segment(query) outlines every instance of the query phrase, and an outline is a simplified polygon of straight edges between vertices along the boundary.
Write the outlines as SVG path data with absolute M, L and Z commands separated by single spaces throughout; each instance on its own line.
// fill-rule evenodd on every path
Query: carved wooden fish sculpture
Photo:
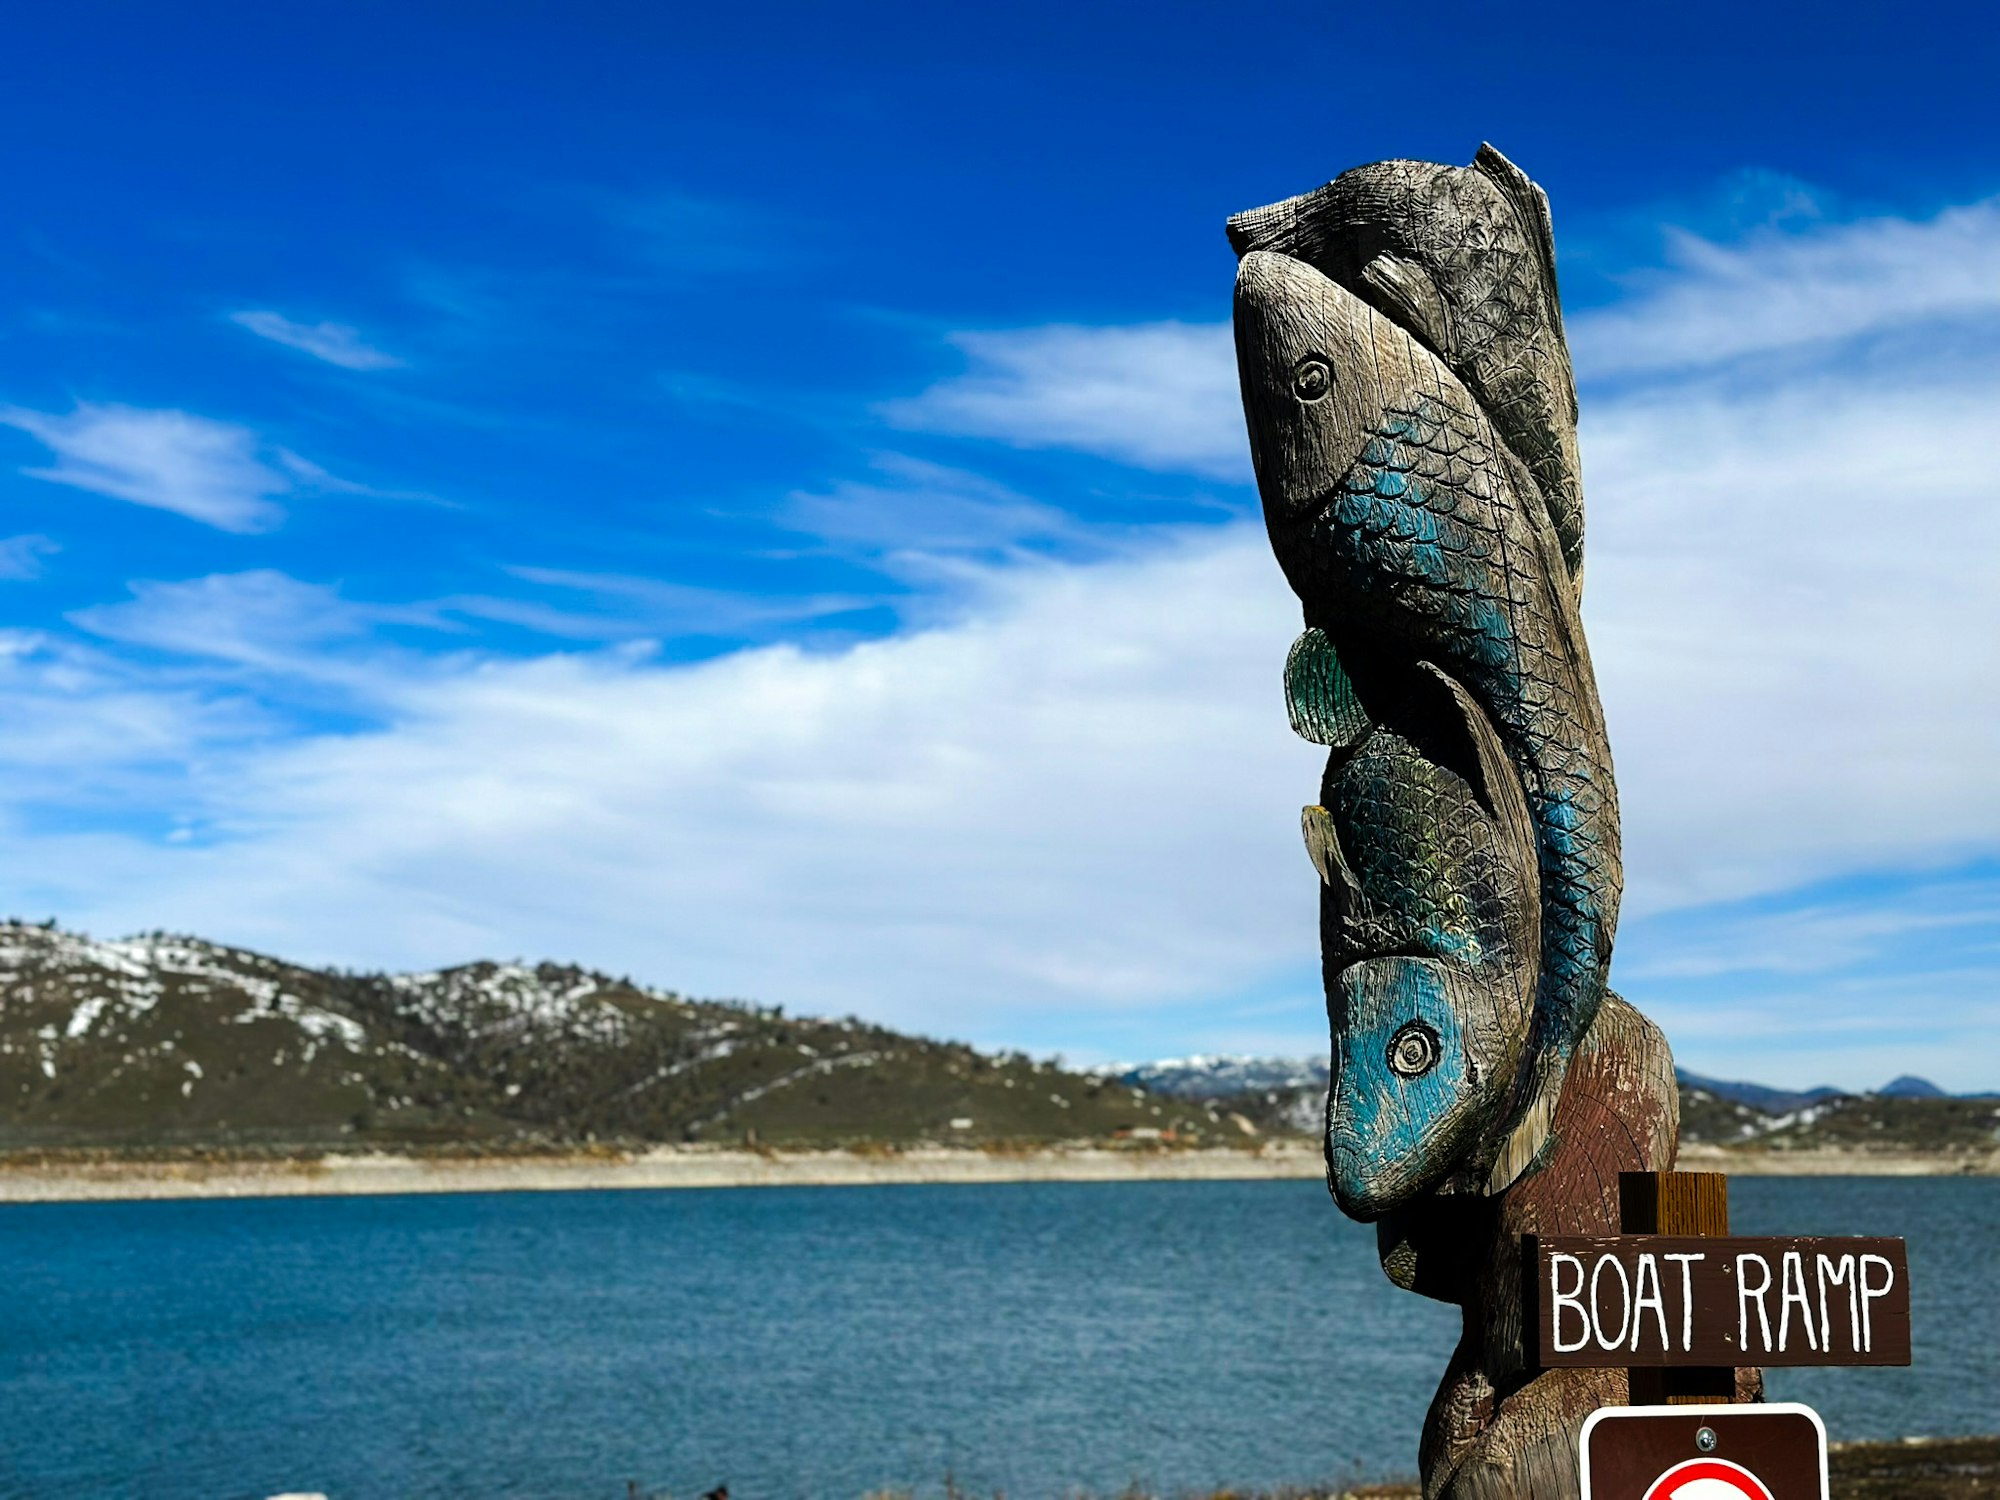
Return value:
M 1492 725 L 1464 689 L 1426 664 L 1384 722 L 1330 764 L 1320 804 L 1304 811 L 1306 841 L 1323 878 L 1322 931 L 1337 1058 L 1326 1124 L 1327 1181 L 1340 1205 L 1352 1218 L 1373 1219 L 1452 1175 L 1505 1107 L 1520 1069 L 1529 1030 L 1540 957 L 1540 909 L 1533 830 L 1521 784 Z
M 1336 1059 L 1325 1134 L 1329 1186 L 1347 1214 L 1375 1221 L 1382 1267 L 1396 1285 L 1461 1306 L 1463 1334 L 1427 1418 L 1419 1462 L 1432 1500 L 1553 1500 L 1576 1495 L 1578 1432 L 1590 1411 L 1627 1397 L 1623 1370 L 1532 1370 L 1518 1280 L 1524 1234 L 1610 1234 L 1619 1228 L 1621 1173 L 1664 1170 L 1674 1157 L 1677 1115 L 1671 1054 L 1658 1030 L 1605 988 L 1621 886 L 1616 791 L 1592 669 L 1578 613 L 1583 539 L 1573 383 L 1561 322 L 1546 199 L 1505 157 L 1485 146 L 1470 168 L 1392 161 L 1355 169 L 1312 193 L 1235 217 L 1237 349 L 1252 450 L 1273 549 L 1304 606 L 1305 626 L 1285 666 L 1285 693 L 1295 730 L 1330 750 L 1318 804 L 1304 810 L 1305 841 L 1322 878 L 1322 951 Z
M 1616 796 L 1606 737 L 1570 569 L 1536 477 L 1496 431 L 1480 402 L 1426 342 L 1302 260 L 1253 250 L 1243 257 L 1236 285 L 1235 336 L 1252 452 L 1274 552 L 1327 648 L 1323 660 L 1288 677 L 1345 682 L 1346 700 L 1330 699 L 1335 763 L 1359 724 L 1377 721 L 1426 662 L 1464 689 L 1491 722 L 1525 791 L 1538 859 L 1541 931 L 1539 973 L 1521 1068 L 1474 1154 L 1492 1192 L 1514 1180 L 1540 1146 L 1565 1063 L 1588 1028 L 1604 992 L 1621 884 Z
M 1465 383 L 1504 440 L 1534 476 L 1572 578 L 1581 577 L 1584 519 L 1576 435 L 1577 405 L 1557 286 L 1552 222 L 1547 198 L 1536 184 L 1491 145 L 1482 145 L 1470 168 L 1401 160 L 1358 166 L 1315 191 L 1231 217 L 1227 232 L 1239 256 L 1260 250 L 1281 253 L 1313 266 L 1421 340 Z

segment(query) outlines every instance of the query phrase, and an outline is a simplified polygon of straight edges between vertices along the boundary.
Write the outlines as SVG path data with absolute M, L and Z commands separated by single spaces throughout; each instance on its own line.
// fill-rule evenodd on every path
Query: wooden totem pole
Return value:
M 1324 1138 L 1329 1188 L 1346 1214 L 1376 1224 L 1383 1270 L 1397 1286 L 1462 1306 L 1464 1330 L 1431 1406 L 1419 1448 L 1426 1500 L 1553 1500 L 1578 1494 L 1577 1434 L 1590 1411 L 1628 1399 L 1622 1369 L 1536 1369 L 1522 1334 L 1522 1237 L 1618 1233 L 1621 1173 L 1671 1168 L 1679 1125 L 1672 1057 L 1659 1029 L 1605 987 L 1621 888 L 1618 806 L 1603 717 L 1580 617 L 1583 529 L 1574 386 L 1558 300 L 1550 210 L 1541 189 L 1489 145 L 1469 168 L 1399 160 L 1358 167 L 1311 193 L 1232 217 L 1227 230 L 1240 259 L 1234 319 L 1244 410 L 1272 547 L 1303 608 L 1305 627 L 1284 668 L 1293 728 L 1330 751 L 1317 804 L 1304 809 L 1304 838 L 1321 878 L 1321 942 L 1335 1065 Z

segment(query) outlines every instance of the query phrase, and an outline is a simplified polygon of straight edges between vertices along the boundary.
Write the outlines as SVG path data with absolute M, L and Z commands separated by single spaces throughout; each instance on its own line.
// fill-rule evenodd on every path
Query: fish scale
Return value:
M 1429 952 L 1473 962 L 1504 964 L 1512 961 L 1502 890 L 1509 877 L 1491 821 L 1462 777 L 1429 761 L 1401 735 L 1377 730 L 1334 774 L 1327 799 L 1344 849 L 1353 851 L 1360 900 L 1355 909 L 1339 911 L 1343 948 L 1350 952 Z
M 1309 193 L 1232 217 L 1228 233 L 1239 256 L 1262 249 L 1295 257 L 1381 307 L 1364 274 L 1371 259 L 1381 257 L 1418 269 L 1446 310 L 1445 327 L 1429 331 L 1434 346 L 1471 390 L 1533 478 L 1571 576 L 1582 567 L 1583 510 L 1574 444 L 1575 395 L 1555 284 L 1554 249 L 1545 198 L 1523 175 L 1492 148 L 1484 146 L 1470 169 L 1405 160 L 1362 166 Z
M 1549 555 L 1531 534 L 1539 515 L 1522 504 L 1482 416 L 1431 398 L 1408 410 L 1389 409 L 1326 504 L 1275 544 L 1295 589 L 1307 600 L 1339 600 L 1343 615 L 1368 616 L 1371 629 L 1404 640 L 1412 657 L 1433 660 L 1466 683 L 1487 708 L 1525 776 L 1542 871 L 1544 967 L 1535 1027 L 1540 1045 L 1565 1058 L 1594 1017 L 1602 993 L 1619 893 L 1606 875 L 1617 868 L 1617 806 L 1608 764 L 1599 766 L 1590 746 L 1602 742 L 1601 723 L 1586 724 L 1582 712 L 1597 702 L 1580 662 L 1552 591 L 1511 559 Z

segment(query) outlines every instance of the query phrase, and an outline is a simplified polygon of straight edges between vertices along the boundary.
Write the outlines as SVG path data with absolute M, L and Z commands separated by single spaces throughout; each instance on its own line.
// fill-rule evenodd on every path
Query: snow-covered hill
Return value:
M 0 923 L 0 1146 L 347 1145 L 371 1142 L 496 1144 L 591 1140 L 996 1141 L 1108 1136 L 1125 1129 L 1192 1135 L 1236 1129 L 1211 1108 L 1011 1054 L 1003 1058 L 846 1019 L 787 1018 L 777 1009 L 688 998 L 573 966 L 484 962 L 436 972 L 386 976 L 320 971 L 190 937 L 156 934 L 106 942 L 48 927 Z
M 1327 1089 L 1330 1071 L 1326 1060 L 1200 1054 L 1187 1057 L 1119 1067 L 1117 1074 L 1124 1081 L 1158 1092 L 1193 1098 L 1209 1098 L 1274 1090 Z

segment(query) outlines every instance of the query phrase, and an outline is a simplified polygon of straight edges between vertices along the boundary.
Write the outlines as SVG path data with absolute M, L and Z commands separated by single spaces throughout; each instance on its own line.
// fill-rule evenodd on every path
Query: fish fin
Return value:
M 1489 143 L 1482 143 L 1471 168 L 1483 174 L 1512 206 L 1535 253 L 1555 340 L 1566 348 L 1556 264 L 1552 217 L 1547 194 L 1532 179 Z M 1579 494 L 1565 504 L 1565 514 L 1559 529 L 1565 537 L 1560 546 L 1570 578 L 1573 598 L 1580 604 L 1582 593 L 1582 502 Z M 1573 432 L 1579 416 L 1573 372 L 1566 391 L 1569 427 Z M 1551 506 L 1550 521 L 1555 524 L 1554 497 L 1544 497 Z M 1573 480 L 1576 458 L 1572 451 L 1570 465 Z
M 1454 330 L 1449 308 L 1431 275 L 1416 263 L 1385 251 L 1374 256 L 1361 270 L 1358 280 L 1375 295 L 1368 299 L 1392 321 L 1427 345 L 1435 354 L 1449 362 L 1454 356 Z
M 1307 741 L 1338 749 L 1351 748 L 1365 738 L 1373 726 L 1328 635 L 1315 626 L 1304 631 L 1289 650 L 1284 671 L 1284 688 L 1292 730 Z
M 1482 142 L 1472 166 L 1489 178 L 1515 208 L 1536 247 L 1549 307 L 1560 327 L 1561 306 L 1556 273 L 1556 258 L 1551 207 L 1546 192 L 1523 171 L 1489 143 Z M 1571 422 L 1576 420 L 1573 392 Z
M 1522 779 L 1488 715 L 1466 688 L 1431 661 L 1420 661 L 1404 705 L 1410 721 L 1405 730 L 1432 760 L 1463 777 L 1483 807 L 1532 862 L 1535 845 L 1533 826 Z
M 1310 805 L 1302 809 L 1301 828 L 1307 851 L 1324 885 L 1355 895 L 1359 893 L 1359 883 L 1345 857 L 1331 813 L 1322 805 Z
M 1542 1160 L 1553 1139 L 1553 1121 L 1567 1071 L 1567 1059 L 1551 1059 L 1553 1066 L 1546 1071 L 1526 1111 L 1501 1143 L 1488 1174 L 1484 1190 L 1487 1196 L 1497 1195 L 1534 1169 Z

